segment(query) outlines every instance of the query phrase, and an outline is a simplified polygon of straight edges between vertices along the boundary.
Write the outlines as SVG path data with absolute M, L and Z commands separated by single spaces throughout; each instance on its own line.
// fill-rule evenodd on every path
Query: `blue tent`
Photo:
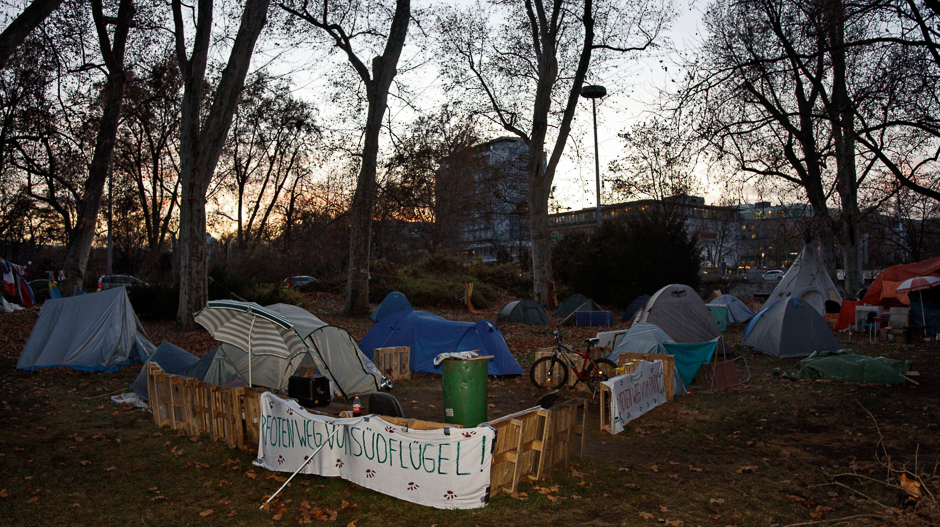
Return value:
M 389 293 L 370 316 L 373 321 L 378 322 L 390 315 L 401 311 L 410 312 L 414 309 L 403 293 L 395 291 Z
M 482 355 L 492 355 L 488 367 L 488 375 L 520 375 L 524 372 L 512 355 L 501 332 L 493 322 L 484 319 L 476 323 L 451 321 L 425 311 L 410 311 L 391 314 L 378 321 L 363 338 L 359 344 L 361 351 L 372 360 L 375 348 L 405 346 L 410 348 L 411 371 L 442 374 L 442 367 L 433 365 L 433 358 L 442 353 L 469 351 L 478 351 Z
M 186 375 L 188 369 L 200 361 L 198 358 L 186 351 L 165 340 L 157 348 L 148 361 L 159 365 L 165 373 L 177 375 Z M 130 389 L 135 393 L 143 400 L 149 400 L 146 367 L 144 367 L 139 374 L 135 381 L 130 385 Z
M 643 308 L 650 298 L 650 295 L 641 295 L 632 301 L 625 310 L 621 321 L 629 321 L 633 319 L 637 312 Z

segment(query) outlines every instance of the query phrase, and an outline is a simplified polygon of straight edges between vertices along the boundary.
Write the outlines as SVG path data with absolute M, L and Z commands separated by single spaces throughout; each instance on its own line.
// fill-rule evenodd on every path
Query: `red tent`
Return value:
M 935 275 L 940 277 L 940 256 L 931 259 L 914 263 L 890 267 L 883 270 L 873 282 L 861 303 L 867 305 L 880 305 L 887 308 L 909 305 L 910 301 L 906 293 L 899 294 L 895 291 L 903 281 L 919 276 Z

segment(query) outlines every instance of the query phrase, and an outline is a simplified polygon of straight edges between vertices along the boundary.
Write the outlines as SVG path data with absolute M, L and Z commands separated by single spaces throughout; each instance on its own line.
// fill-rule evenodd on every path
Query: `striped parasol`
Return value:
M 896 288 L 897 293 L 909 293 L 917 291 L 921 301 L 922 313 L 922 321 L 924 326 L 927 326 L 925 311 L 921 291 L 935 287 L 940 285 L 940 277 L 930 275 L 915 277 L 904 281 Z
M 265 369 L 265 377 L 278 386 L 267 386 L 284 390 L 290 374 L 309 351 L 307 346 L 294 328 L 293 324 L 283 316 L 256 303 L 227 300 L 209 301 L 207 307 L 195 314 L 195 321 L 204 327 L 219 341 L 247 350 L 247 369 L 249 386 L 253 384 L 252 373 L 253 365 L 263 364 Z

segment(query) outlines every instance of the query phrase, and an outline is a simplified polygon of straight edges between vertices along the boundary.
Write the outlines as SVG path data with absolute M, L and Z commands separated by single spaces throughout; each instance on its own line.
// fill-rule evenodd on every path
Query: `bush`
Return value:
M 155 284 L 151 285 L 139 285 L 127 288 L 128 297 L 138 317 L 147 320 L 175 320 L 179 302 L 179 286 L 168 284 Z
M 582 234 L 570 236 L 558 242 L 553 250 L 553 267 L 556 278 L 575 291 L 589 296 L 597 302 L 625 307 L 638 296 L 652 293 L 668 284 L 679 283 L 698 289 L 700 285 L 699 268 L 699 255 L 696 236 L 689 236 L 682 218 L 654 211 L 622 222 L 605 222 L 598 233 L 588 235 Z
M 244 298 L 248 301 L 254 302 L 264 306 L 279 303 L 298 305 L 302 303 L 304 299 L 302 293 L 276 284 L 254 284 L 245 293 Z

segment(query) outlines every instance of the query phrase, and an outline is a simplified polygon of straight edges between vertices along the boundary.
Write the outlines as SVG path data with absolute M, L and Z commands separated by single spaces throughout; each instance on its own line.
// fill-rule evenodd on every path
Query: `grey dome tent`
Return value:
M 47 300 L 19 357 L 16 369 L 31 370 L 47 367 L 68 367 L 85 371 L 112 372 L 136 360 L 145 361 L 155 350 L 133 309 L 124 286 L 92 294 Z
M 721 336 L 720 330 L 705 303 L 697 293 L 688 285 L 672 284 L 662 288 L 653 295 L 646 304 L 637 314 L 634 320 L 634 324 L 647 323 L 655 324 L 678 343 L 698 343 L 710 341 Z
M 842 304 L 842 297 L 829 275 L 824 261 L 815 247 L 810 244 L 805 244 L 799 256 L 791 266 L 765 302 L 761 308 L 768 307 L 779 300 L 788 298 L 795 295 L 805 304 L 812 306 L 822 317 L 826 314 L 825 301 L 830 300 Z
M 731 323 L 743 323 L 749 321 L 756 313 L 739 299 L 732 295 L 726 294 L 717 297 L 707 304 L 709 306 L 726 307 L 728 312 L 728 321 Z
M 366 357 L 346 330 L 326 323 L 302 308 L 286 304 L 273 304 L 266 308 L 280 314 L 294 324 L 294 328 L 300 335 L 310 350 L 310 355 L 321 374 L 331 379 L 335 390 L 345 397 L 351 397 L 357 394 L 366 394 L 380 391 L 384 379 L 381 373 L 371 360 Z
M 796 297 L 782 299 L 758 312 L 750 321 L 745 331 L 742 345 L 757 349 L 768 355 L 780 358 L 809 356 L 813 351 L 827 351 L 840 349 L 839 343 L 825 320 L 811 305 L 800 300 Z
M 662 345 L 665 343 L 675 343 L 675 341 L 660 328 L 653 324 L 645 323 L 641 323 L 633 326 L 624 334 L 614 349 L 606 358 L 617 363 L 622 353 L 657 354 L 669 354 Z
M 542 307 L 536 302 L 530 299 L 524 299 L 510 302 L 505 305 L 498 314 L 497 321 L 517 322 L 530 325 L 549 325 L 548 316 Z

